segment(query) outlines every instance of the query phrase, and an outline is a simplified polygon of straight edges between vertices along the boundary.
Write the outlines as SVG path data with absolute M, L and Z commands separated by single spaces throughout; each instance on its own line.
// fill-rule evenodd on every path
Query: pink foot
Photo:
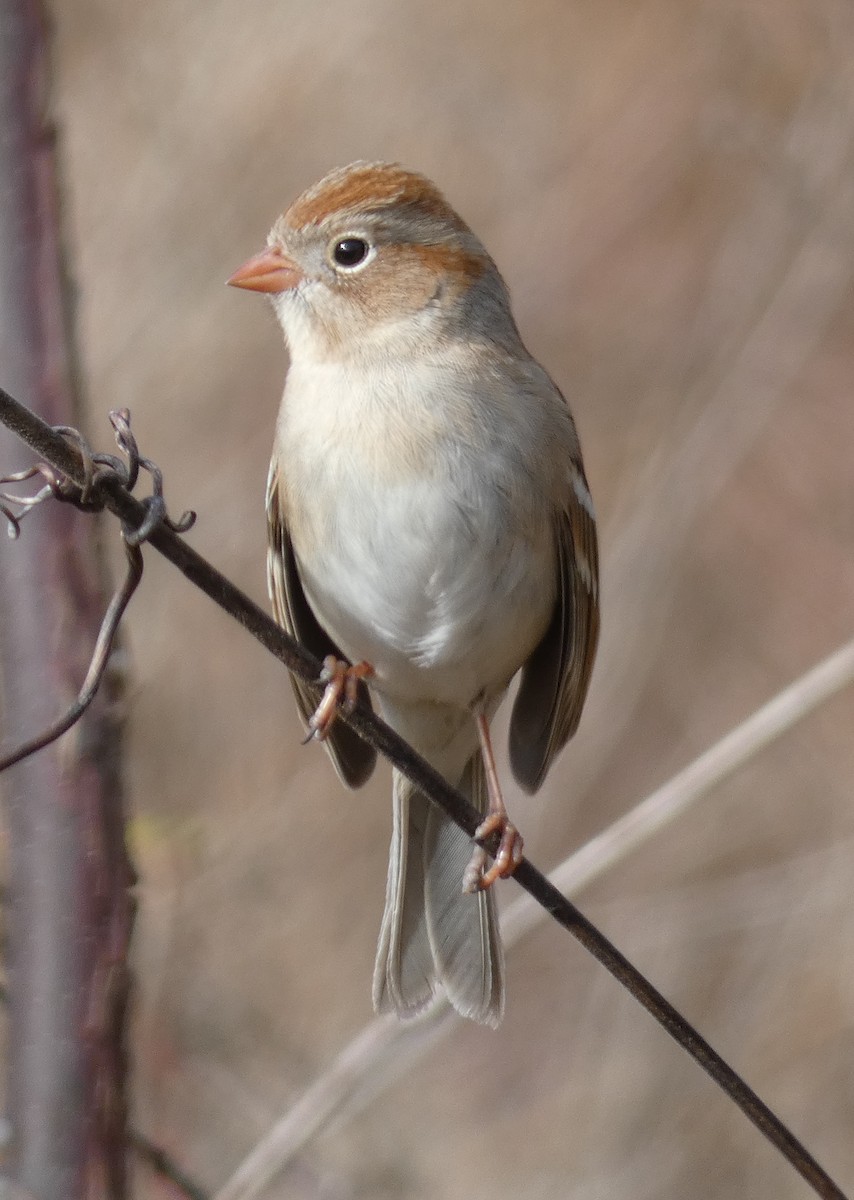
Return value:
M 309 721 L 309 730 L 303 744 L 313 739 L 322 741 L 327 738 L 340 712 L 351 713 L 357 700 L 359 680 L 372 678 L 375 669 L 365 661 L 351 665 L 330 655 L 325 658 L 319 682 L 326 685 L 323 697 Z
M 501 830 L 501 838 L 497 854 L 491 867 L 486 868 L 487 858 L 486 852 L 481 846 L 477 846 L 463 876 L 463 892 L 470 893 L 486 890 L 494 884 L 497 879 L 511 876 L 523 859 L 523 838 L 505 814 L 495 812 L 488 815 L 477 828 L 474 836 L 478 839 L 485 838 L 497 831 Z

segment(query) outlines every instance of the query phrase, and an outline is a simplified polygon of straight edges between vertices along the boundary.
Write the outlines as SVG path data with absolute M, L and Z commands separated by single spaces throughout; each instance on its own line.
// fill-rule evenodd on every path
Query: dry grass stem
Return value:
M 548 877 L 563 893 L 574 895 L 643 844 L 773 742 L 854 681 L 854 639 L 791 684 L 666 783 L 560 864 Z M 254 1200 L 305 1146 L 335 1119 L 358 1112 L 383 1088 L 390 1085 L 461 1021 L 443 999 L 439 998 L 418 1018 L 405 1024 L 387 1016 L 373 1021 L 357 1035 L 250 1152 L 213 1200 Z M 508 950 L 547 917 L 547 913 L 525 894 L 511 905 L 502 918 L 502 931 Z

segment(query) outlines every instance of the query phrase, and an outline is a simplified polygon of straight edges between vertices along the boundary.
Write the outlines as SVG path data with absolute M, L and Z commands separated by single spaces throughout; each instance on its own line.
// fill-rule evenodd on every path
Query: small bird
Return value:
M 393 824 L 386 898 L 373 983 L 374 1006 L 406 1017 L 419 1013 L 440 987 L 461 1015 L 496 1027 L 504 1009 L 504 965 L 491 884 L 521 862 L 521 838 L 508 818 L 493 758 L 488 725 L 517 671 L 522 673 L 509 728 L 510 761 L 515 778 L 528 793 L 538 790 L 554 758 L 577 727 L 591 674 L 598 636 L 598 557 L 594 512 L 572 416 L 558 388 L 524 347 L 513 318 L 506 284 L 480 241 L 427 178 L 395 164 L 358 162 L 332 172 L 300 196 L 273 225 L 265 248 L 236 271 L 229 284 L 269 294 L 286 339 L 290 361 L 267 482 L 268 582 L 276 620 L 324 661 L 325 694 L 294 678 L 297 705 L 311 736 L 323 741 L 344 784 L 357 788 L 371 775 L 377 755 L 342 722 L 334 723 L 339 705 L 375 699 L 385 720 L 486 816 L 477 834 L 501 831 L 495 863 L 397 770 L 393 779 Z

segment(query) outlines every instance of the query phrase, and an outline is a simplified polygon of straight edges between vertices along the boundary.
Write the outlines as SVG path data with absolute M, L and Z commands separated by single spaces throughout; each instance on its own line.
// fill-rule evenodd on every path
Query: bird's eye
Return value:
M 364 239 L 356 237 L 348 237 L 336 241 L 332 247 L 332 258 L 337 265 L 346 268 L 353 268 L 363 263 L 369 252 L 370 247 Z

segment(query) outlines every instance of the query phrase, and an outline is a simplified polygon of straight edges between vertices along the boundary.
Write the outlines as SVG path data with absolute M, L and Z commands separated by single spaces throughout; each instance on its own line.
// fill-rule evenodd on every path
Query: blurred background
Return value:
M 269 304 L 223 286 L 290 200 L 329 169 L 360 157 L 398 160 L 431 176 L 486 243 L 509 282 L 522 335 L 574 404 L 601 526 L 605 623 L 592 696 L 578 735 L 533 801 L 507 789 L 533 861 L 549 869 L 851 633 L 854 322 L 854 14 L 847 0 L 429 0 L 252 0 L 65 1 L 55 6 L 56 88 L 93 442 L 109 447 L 108 408 L 129 405 L 142 449 L 164 468 L 172 511 L 199 510 L 191 542 L 265 606 L 263 497 L 267 460 L 287 358 Z M 153 553 L 127 619 L 133 851 L 141 876 L 135 945 L 134 1122 L 212 1191 L 370 1016 L 370 978 L 384 892 L 390 811 L 388 768 L 360 793 L 344 793 L 320 748 L 303 748 L 287 678 L 275 661 Z M 806 1187 L 706 1077 L 566 934 L 548 924 L 511 954 L 506 1020 L 499 1034 L 466 1024 L 361 1112 L 316 1137 L 264 1195 L 331 1200 L 453 1198 L 803 1197 Z M 845 1188 L 854 1184 L 854 736 L 854 695 L 839 697 L 582 896 L 581 906 L 749 1079 Z M 149 1200 L 173 1194 L 140 1167 L 136 1194 Z

